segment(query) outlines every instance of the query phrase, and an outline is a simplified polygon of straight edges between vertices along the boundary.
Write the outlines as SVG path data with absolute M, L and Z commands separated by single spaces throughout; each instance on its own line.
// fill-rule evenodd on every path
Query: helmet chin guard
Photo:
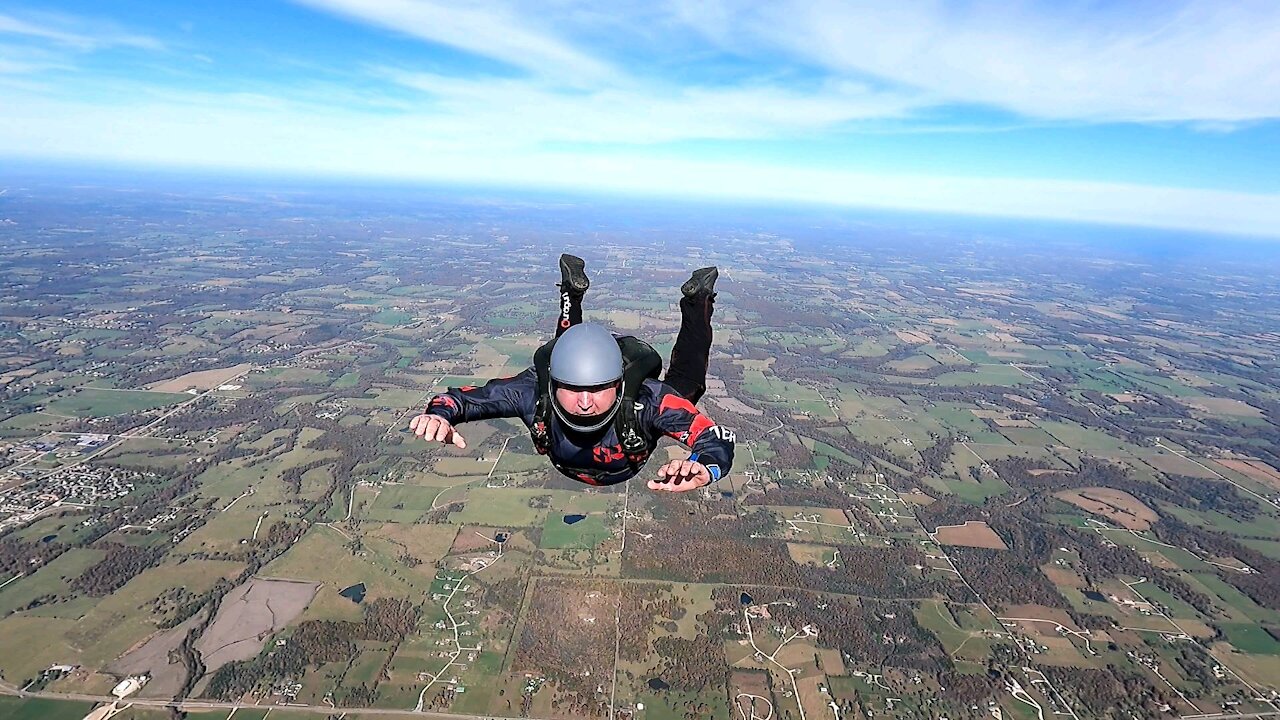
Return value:
M 555 397 L 555 384 L 554 380 L 548 383 L 547 391 L 552 399 L 551 405 L 556 416 L 560 422 L 573 431 L 581 433 L 590 433 L 598 431 L 605 427 L 612 421 L 624 399 L 625 381 L 620 382 L 616 399 L 611 408 L 604 413 L 590 416 L 576 416 L 565 411 Z

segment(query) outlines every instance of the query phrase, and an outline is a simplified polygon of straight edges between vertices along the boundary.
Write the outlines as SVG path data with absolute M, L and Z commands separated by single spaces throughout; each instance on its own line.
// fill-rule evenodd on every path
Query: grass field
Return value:
M 356 554 L 344 546 L 350 541 L 332 527 L 316 526 L 284 554 L 263 568 L 259 574 L 263 577 L 308 580 L 324 583 L 316 597 L 317 601 L 336 595 L 341 589 L 356 583 L 365 583 L 367 591 L 366 602 L 382 597 L 403 597 L 407 591 L 422 590 L 429 584 L 429 579 L 403 568 L 391 558 L 385 558 L 375 552 Z M 298 620 L 326 619 L 325 605 L 313 603 Z M 334 604 L 345 614 L 357 606 L 341 598 Z
M 1010 487 L 1001 480 L 993 476 L 984 476 L 982 482 L 976 482 L 971 480 L 953 481 L 942 481 L 942 485 L 950 492 L 966 502 L 976 505 L 981 505 L 988 498 L 998 496 L 1010 491 Z
M 945 373 L 936 377 L 936 382 L 942 386 L 961 386 L 980 385 L 1011 386 L 1026 385 L 1035 382 L 1032 378 L 1017 368 L 1007 365 L 979 365 L 974 372 L 955 372 Z
M 1264 655 L 1280 655 L 1280 643 L 1262 628 L 1252 624 L 1224 623 L 1222 628 L 1230 644 L 1245 653 Z
M 169 393 L 142 391 L 119 391 L 90 388 L 84 388 L 71 395 L 55 399 L 48 404 L 47 411 L 57 414 L 84 417 L 103 417 L 130 413 L 168 406 L 190 400 L 192 396 L 184 393 Z
M 0 696 L 0 720 L 81 720 L 94 707 L 93 703 L 74 701 L 58 701 L 43 699 L 24 699 Z
M 531 508 L 529 504 L 532 498 L 542 495 L 556 495 L 552 491 L 511 488 L 474 488 L 467 491 L 465 509 L 450 518 L 452 522 L 496 527 L 531 526 L 540 524 L 547 510 Z
M 587 549 L 592 548 L 612 535 L 611 530 L 605 526 L 604 515 L 596 514 L 588 515 L 574 524 L 566 524 L 563 514 L 553 513 L 548 515 L 544 524 L 541 542 L 541 547 L 551 549 L 561 549 L 570 548 Z
M 991 630 L 996 631 L 1000 629 L 993 619 L 985 620 L 969 613 L 967 609 L 958 606 L 954 608 L 954 614 L 943 601 L 927 601 L 921 603 L 914 612 L 916 618 L 920 625 L 934 634 L 953 658 L 961 660 L 968 659 L 977 662 L 985 662 L 989 654 L 992 641 L 982 635 L 982 630 Z
M 396 310 L 384 309 L 370 316 L 369 321 L 381 324 L 397 326 L 412 323 L 412 316 L 405 312 Z
M 110 595 L 96 600 L 81 619 L 73 620 L 17 614 L 0 621 L 0 634 L 6 647 L 24 647 L 28 652 L 0 654 L 0 671 L 6 679 L 15 681 L 31 677 L 38 671 L 55 663 L 79 664 L 91 669 L 100 668 L 123 652 L 155 631 L 156 618 L 139 610 L 168 589 L 182 586 L 197 594 L 212 586 L 219 578 L 233 576 L 243 567 L 235 562 L 204 560 L 189 560 L 182 564 L 167 563 L 143 572 Z
M 1280 612 L 1258 606 L 1254 601 L 1239 590 L 1221 579 L 1217 575 L 1205 573 L 1195 574 L 1195 580 L 1245 617 L 1255 622 L 1280 625 Z
M 47 594 L 73 594 L 69 586 L 68 581 L 76 578 L 89 567 L 98 562 L 106 553 L 102 551 L 89 549 L 72 549 L 47 564 L 31 575 L 10 584 L 0 591 L 0 617 L 24 607 L 34 599 Z M 50 608 L 57 612 L 56 605 Z M 69 617 L 79 617 L 78 613 Z
M 375 496 L 368 488 L 357 488 L 356 503 L 364 506 L 357 513 L 361 519 L 408 523 L 412 523 L 431 509 L 432 502 L 439 494 L 439 489 L 408 485 L 387 485 L 380 488 Z

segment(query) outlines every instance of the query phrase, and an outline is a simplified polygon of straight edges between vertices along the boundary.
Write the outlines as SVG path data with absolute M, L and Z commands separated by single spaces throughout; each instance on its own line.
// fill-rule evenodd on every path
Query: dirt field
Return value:
M 231 591 L 224 599 L 213 622 L 196 643 L 196 648 L 200 653 L 208 674 L 229 662 L 255 657 L 271 635 L 280 631 L 304 610 L 314 597 L 319 587 L 319 583 L 255 578 Z
M 951 545 L 1004 550 L 1008 548 L 997 534 L 983 521 L 967 521 L 964 525 L 956 526 L 940 526 L 935 533 L 938 542 L 945 545 Z
M 928 335 L 924 333 L 916 331 L 905 331 L 899 330 L 893 332 L 897 337 L 905 343 L 912 344 L 926 344 L 932 342 L 932 338 Z
M 820 691 L 819 687 L 826 684 L 825 677 L 818 675 L 797 680 L 796 685 L 799 691 L 800 701 L 808 717 L 822 717 L 821 713 L 828 708 L 829 697 Z
M 1026 419 L 1016 419 L 1012 417 L 1012 413 L 1008 411 L 997 411 L 989 410 L 971 409 L 970 413 L 979 418 L 989 420 L 999 427 L 1016 428 L 1033 428 L 1037 426 L 1031 421 Z
M 908 503 L 925 506 L 935 502 L 935 498 L 928 495 L 923 492 L 918 488 L 913 488 L 912 492 L 899 492 L 898 495 L 901 500 Z
M 1178 401 L 1187 406 L 1214 415 L 1225 415 L 1258 418 L 1263 418 L 1263 411 L 1242 401 L 1228 398 L 1203 397 L 1178 398 Z
M 766 717 L 766 710 L 773 702 L 771 693 L 768 687 L 767 673 L 758 671 L 750 671 L 736 670 L 731 673 L 730 684 L 730 694 L 734 699 L 735 704 L 741 706 L 739 712 L 746 716 L 751 716 L 753 698 L 748 696 L 756 696 L 754 700 L 756 717 Z
M 1089 512 L 1107 518 L 1128 529 L 1135 530 L 1147 530 L 1159 517 L 1157 513 L 1129 494 L 1115 489 L 1094 487 L 1058 492 L 1054 496 Z
M 1257 460 L 1242 460 L 1214 459 L 1216 463 L 1258 481 L 1266 484 L 1276 490 L 1280 490 L 1280 472 L 1263 461 Z
M 178 693 L 186 679 L 186 668 L 179 662 L 171 662 L 170 654 L 179 647 L 191 629 L 203 621 L 208 611 L 202 611 L 183 623 L 169 630 L 154 636 L 139 646 L 126 653 L 110 665 L 107 670 L 116 675 L 125 676 L 149 674 L 151 678 L 139 693 L 142 698 L 172 698 Z
M 1032 421 L 1024 419 L 1017 419 L 1001 417 L 993 419 L 993 423 L 999 427 L 1004 428 L 1032 428 L 1036 427 Z
M 161 392 L 183 392 L 191 388 L 199 390 L 210 390 L 249 370 L 251 365 L 246 363 L 226 368 L 188 373 L 181 376 L 149 385 L 146 389 Z
M 749 416 L 763 416 L 763 411 L 749 406 L 736 398 L 724 397 L 715 397 L 709 396 L 704 398 L 726 412 Z
M 793 561 L 797 563 L 819 566 L 825 566 L 826 560 L 833 556 L 833 551 L 829 546 L 795 543 L 787 543 L 788 552 Z
M 818 652 L 821 668 L 826 675 L 843 676 L 846 672 L 841 654 L 839 650 L 828 648 L 820 648 Z
M 1085 581 L 1078 574 L 1071 570 L 1051 565 L 1046 565 L 1041 567 L 1043 574 L 1056 586 L 1081 588 L 1085 586 Z
M 491 539 L 499 530 L 491 527 L 471 526 L 463 526 L 458 530 L 448 554 L 459 554 L 494 549 L 495 545 Z

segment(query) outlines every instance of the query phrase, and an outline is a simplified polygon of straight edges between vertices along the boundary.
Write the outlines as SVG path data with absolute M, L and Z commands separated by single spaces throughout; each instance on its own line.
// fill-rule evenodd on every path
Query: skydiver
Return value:
M 730 471 L 734 450 L 734 434 L 700 412 L 695 405 L 705 391 L 712 334 L 711 322 L 717 267 L 698 268 L 681 287 L 681 325 L 664 379 L 658 380 L 662 360 L 648 344 L 629 336 L 616 336 L 601 325 L 582 322 L 582 300 L 589 286 L 583 260 L 571 255 L 561 255 L 560 309 L 555 338 L 535 351 L 535 365 L 512 377 L 490 380 L 484 386 L 452 388 L 432 398 L 423 413 L 413 418 L 408 429 L 418 437 L 466 449 L 466 440 L 455 427 L 458 423 L 501 417 L 519 417 L 531 433 L 535 447 L 564 475 L 589 485 L 604 486 L 624 482 L 638 474 L 664 433 L 692 450 L 688 458 L 664 463 L 647 485 L 651 490 L 682 492 L 712 484 Z

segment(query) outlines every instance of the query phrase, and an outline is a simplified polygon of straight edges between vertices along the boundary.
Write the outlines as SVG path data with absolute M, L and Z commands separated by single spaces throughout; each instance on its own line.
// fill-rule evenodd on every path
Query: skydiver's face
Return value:
M 581 417 L 588 417 L 602 414 L 609 411 L 617 400 L 619 388 L 616 383 L 604 387 L 586 388 L 560 387 L 555 389 L 555 400 L 566 413 Z

